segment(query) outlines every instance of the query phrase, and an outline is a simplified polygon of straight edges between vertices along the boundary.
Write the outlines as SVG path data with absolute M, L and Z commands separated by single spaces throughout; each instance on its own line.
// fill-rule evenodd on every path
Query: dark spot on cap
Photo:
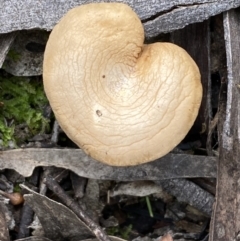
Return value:
M 100 110 L 96 110 L 96 113 L 99 117 L 102 116 L 102 112 Z

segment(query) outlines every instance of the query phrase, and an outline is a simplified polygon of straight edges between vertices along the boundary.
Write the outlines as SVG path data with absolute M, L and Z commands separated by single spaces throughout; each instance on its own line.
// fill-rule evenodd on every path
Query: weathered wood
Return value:
M 144 23 L 146 37 L 149 38 L 157 35 L 163 32 L 169 32 L 183 27 L 191 23 L 200 22 L 212 16 L 236 7 L 240 6 L 240 0 L 164 0 L 160 1 L 150 0 L 146 2 L 145 0 L 119 0 L 118 2 L 128 3 L 136 12 Z M 17 30 L 41 28 L 39 29 L 51 30 L 53 27 L 66 12 L 73 7 L 92 2 L 103 2 L 100 0 L 70 0 L 66 1 L 58 0 L 54 1 L 44 0 L 39 1 L 29 0 L 10 0 L 12 1 L 2 0 L 0 2 L 1 9 L 0 20 L 0 33 L 7 33 Z M 113 2 L 116 0 L 110 0 L 106 2 Z
M 11 45 L 17 34 L 16 32 L 12 32 L 12 33 L 1 34 L 0 37 L 0 68 L 1 68 L 7 54 L 9 50 Z
M 1 200 L 0 205 L 0 240 L 3 241 L 10 241 L 9 232 L 6 221 L 5 217 L 6 211 L 6 207 L 5 205 Z
M 227 102 L 224 106 L 224 97 L 226 97 L 226 93 L 222 92 L 223 94 L 220 102 L 221 106 L 219 113 L 219 157 L 218 168 L 217 185 L 216 202 L 212 219 L 210 237 L 209 241 L 239 240 L 240 222 L 240 152 L 240 94 L 239 90 L 240 82 L 240 20 L 240 9 L 236 10 L 232 10 L 224 14 L 224 27 L 226 48 L 227 60 L 227 68 L 228 72 L 227 81 Z
M 187 25 L 192 23 L 201 22 L 207 19 L 211 16 L 213 16 L 232 8 L 239 7 L 239 1 L 224 1 L 218 0 L 220 1 L 204 1 L 196 3 L 189 5 L 184 5 L 186 4 L 174 6 L 174 8 L 169 11 L 165 13 L 160 12 L 157 17 L 152 20 L 144 22 L 145 31 L 147 38 L 153 37 L 160 33 L 164 33 L 183 28 Z
M 0 151 L 0 169 L 13 169 L 15 170 L 24 176 L 31 176 L 33 169 L 37 166 L 53 166 L 65 168 L 71 170 L 80 176 L 96 179 L 109 180 L 133 181 L 138 180 L 156 180 L 176 178 L 208 177 L 216 177 L 216 158 L 211 157 L 181 154 L 169 154 L 155 161 L 137 166 L 127 167 L 114 167 L 103 164 L 87 156 L 82 150 L 78 149 L 32 149 L 22 149 L 6 151 Z
M 192 24 L 188 26 L 183 29 L 175 31 L 171 34 L 171 41 L 176 44 L 184 48 L 190 55 L 194 59 L 198 66 L 201 74 L 201 78 L 203 89 L 203 96 L 201 105 L 198 116 L 192 129 L 189 134 L 195 135 L 199 135 L 201 132 L 205 132 L 205 135 L 202 135 L 202 143 L 206 143 L 207 132 L 209 121 L 211 118 L 211 89 L 210 66 L 210 40 L 209 21 L 207 20 L 201 23 Z

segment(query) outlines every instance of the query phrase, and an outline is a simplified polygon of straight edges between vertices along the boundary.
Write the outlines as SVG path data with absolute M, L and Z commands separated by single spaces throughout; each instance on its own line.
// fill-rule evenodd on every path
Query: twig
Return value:
M 214 201 L 214 196 L 209 193 L 190 181 L 185 179 L 171 179 L 167 180 L 164 180 L 154 181 L 159 185 L 166 191 L 177 198 L 179 201 L 188 203 L 202 212 L 209 216 L 211 216 L 212 208 Z
M 45 178 L 45 182 L 49 189 L 53 191 L 63 202 L 64 203 L 88 226 L 95 235 L 99 241 L 110 241 L 109 237 L 107 235 L 98 224 L 91 220 L 88 216 L 79 206 L 75 201 L 66 194 L 57 182 L 53 178 L 48 176 L 48 177 Z

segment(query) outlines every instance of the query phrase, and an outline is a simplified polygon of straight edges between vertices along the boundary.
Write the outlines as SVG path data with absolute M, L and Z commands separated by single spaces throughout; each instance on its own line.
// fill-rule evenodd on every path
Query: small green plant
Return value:
M 119 235 L 119 228 L 120 230 L 119 226 L 115 226 L 117 227 L 110 227 L 106 228 L 106 231 L 108 235 L 110 235 L 114 236 Z
M 3 143 L 4 144 L 5 144 L 12 139 L 12 137 L 14 133 L 14 128 L 13 126 L 9 127 L 5 124 L 4 119 L 3 121 L 1 117 L 0 122 L 0 139 L 2 139 Z
M 106 229 L 106 231 L 108 235 L 117 236 L 122 238 L 126 240 L 130 239 L 129 238 L 130 233 L 132 230 L 132 226 L 131 224 L 129 225 L 121 228 L 118 226 L 114 227 L 110 227 Z
M 17 192 L 20 193 L 22 189 L 21 188 L 19 184 L 20 183 L 17 183 L 14 185 L 13 192 Z
M 154 217 L 151 204 L 149 197 L 150 196 L 146 196 L 145 199 L 147 204 L 148 212 L 149 210 L 149 215 L 150 217 Z
M 48 127 L 49 121 L 42 115 L 43 108 L 48 102 L 43 90 L 42 82 L 34 79 L 32 80 L 22 77 L 0 77 L 0 137 L 5 147 L 11 139 L 14 143 L 18 141 L 16 136 L 15 129 L 16 126 L 23 124 L 28 128 L 28 132 L 32 135 L 45 132 Z
M 132 230 L 132 225 L 131 224 L 127 226 L 126 226 L 120 230 L 120 235 L 123 239 L 128 240 L 129 238 L 130 233 Z

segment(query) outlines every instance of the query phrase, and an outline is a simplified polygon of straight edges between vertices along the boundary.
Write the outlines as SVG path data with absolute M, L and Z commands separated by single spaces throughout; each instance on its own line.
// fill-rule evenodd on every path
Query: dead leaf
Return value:
M 89 228 L 69 209 L 62 204 L 52 200 L 48 198 L 33 191 L 24 185 L 19 185 L 23 188 L 27 190 L 30 194 L 24 195 L 25 202 L 33 209 L 40 221 L 45 234 L 45 237 L 54 240 L 62 241 L 67 239 L 68 240 L 79 240 L 88 238 L 93 237 L 93 235 Z
M 93 179 L 106 180 L 132 181 L 141 180 L 159 180 L 175 178 L 211 177 L 216 177 L 216 158 L 214 157 L 180 154 L 169 154 L 155 161 L 136 166 L 126 167 L 114 167 L 100 163 L 88 156 L 81 149 L 74 149 L 30 148 L 28 149 L 20 149 L 4 151 L 0 151 L 0 169 L 14 169 L 22 175 L 26 177 L 31 175 L 35 167 L 40 166 L 54 166 L 64 168 L 72 171 L 80 176 Z
M 159 197 L 164 200 L 166 200 L 170 198 L 170 195 L 165 192 L 162 188 L 162 187 L 158 185 L 151 181 L 134 181 L 136 182 L 118 183 L 110 192 L 110 196 L 113 197 L 119 195 L 129 195 L 143 197 L 152 194 L 158 193 L 158 197 Z

